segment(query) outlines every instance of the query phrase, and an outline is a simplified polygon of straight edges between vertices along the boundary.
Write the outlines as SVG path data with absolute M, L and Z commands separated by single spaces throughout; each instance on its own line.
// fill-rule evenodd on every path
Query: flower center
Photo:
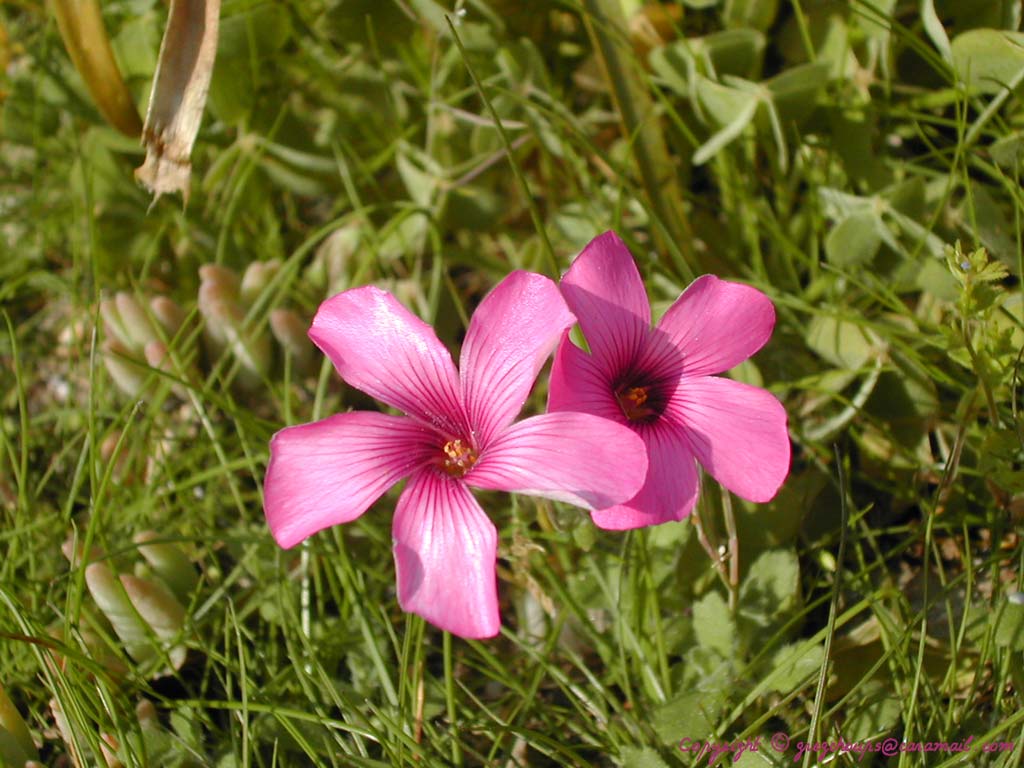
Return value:
M 661 412 L 664 406 L 656 390 L 650 385 L 640 386 L 625 384 L 615 389 L 615 396 L 622 412 L 629 421 L 644 422 L 653 421 Z
M 454 439 L 445 443 L 442 449 L 444 456 L 440 464 L 442 469 L 452 477 L 461 478 L 471 469 L 476 462 L 478 457 L 477 451 L 469 444 L 460 439 Z

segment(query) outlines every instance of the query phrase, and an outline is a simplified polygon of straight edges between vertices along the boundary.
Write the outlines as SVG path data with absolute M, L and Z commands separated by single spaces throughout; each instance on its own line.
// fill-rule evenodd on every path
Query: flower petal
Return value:
M 271 455 L 264 483 L 264 508 L 269 527 L 280 546 L 290 548 L 321 529 L 356 519 L 392 485 L 429 459 L 437 449 L 438 435 L 409 418 L 370 412 L 352 412 L 333 416 L 318 422 L 285 428 L 274 435 L 270 444 Z
M 389 293 L 371 285 L 343 292 L 322 302 L 308 335 L 331 360 L 339 374 L 346 382 L 378 399 L 447 433 L 464 434 L 467 426 L 460 400 L 458 375 L 449 353 L 429 325 L 414 315 Z
M 475 487 L 516 492 L 556 499 L 587 508 L 602 508 L 620 503 L 632 497 L 642 485 L 647 471 L 647 455 L 642 439 L 626 426 L 586 413 L 560 412 L 536 416 L 514 424 L 500 434 L 484 452 L 464 480 Z
M 672 348 L 681 355 L 684 376 L 705 376 L 729 370 L 758 351 L 770 339 L 775 323 L 774 305 L 765 294 L 750 286 L 721 280 L 711 275 L 704 275 L 693 282 L 667 311 L 657 326 L 654 337 L 666 337 L 670 344 L 652 345 L 649 353 L 658 354 Z
M 671 398 L 665 415 L 682 425 L 687 439 L 699 461 L 711 475 L 729 490 L 750 501 L 765 502 L 775 495 L 789 471 L 791 447 L 787 429 L 787 414 L 779 401 L 767 391 L 728 379 L 717 377 L 684 378 Z
M 463 482 L 428 467 L 414 474 L 400 497 L 393 521 L 394 555 L 396 564 L 399 602 L 404 610 L 418 614 L 440 628 L 465 638 L 485 638 L 495 636 L 500 629 L 496 581 L 497 536 L 495 528 Z
M 695 457 L 685 438 L 675 426 L 662 419 L 659 423 L 641 428 L 640 433 L 647 447 L 649 467 L 645 483 L 636 496 L 621 505 L 594 511 L 590 515 L 597 526 L 609 530 L 625 530 L 681 520 L 690 514 L 698 497 L 699 483 Z
M 569 340 L 569 332 L 565 331 L 556 352 L 549 380 L 548 412 L 573 411 L 589 413 L 625 424 L 626 419 L 615 398 L 611 378 L 615 373 L 605 369 L 599 361 L 577 347 Z
M 460 364 L 464 403 L 479 445 L 483 449 L 498 431 L 509 424 L 520 411 L 541 368 L 554 349 L 561 333 L 575 322 L 555 284 L 540 274 L 518 271 L 501 281 L 481 303 L 472 317 L 462 350 Z
M 614 373 L 630 365 L 641 348 L 650 330 L 651 322 L 650 306 L 642 280 L 628 248 L 614 232 L 609 231 L 592 240 L 572 264 L 560 285 L 569 307 L 577 317 L 592 354 Z

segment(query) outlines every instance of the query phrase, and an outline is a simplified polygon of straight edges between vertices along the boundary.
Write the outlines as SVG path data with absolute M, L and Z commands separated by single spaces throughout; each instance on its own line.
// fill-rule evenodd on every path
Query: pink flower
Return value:
M 557 351 L 550 382 L 549 412 L 577 411 L 598 415 L 632 428 L 647 444 L 649 465 L 646 483 L 630 501 L 591 512 L 595 523 L 605 529 L 623 530 L 682 519 L 691 512 L 698 494 L 698 462 L 727 489 L 756 503 L 771 500 L 788 474 L 790 454 L 786 412 L 776 398 L 765 390 L 713 375 L 732 368 L 759 350 L 771 336 L 775 319 L 774 306 L 764 294 L 754 288 L 704 275 L 693 282 L 667 311 L 656 328 L 651 329 L 651 311 L 642 281 L 630 252 L 613 231 L 595 238 L 573 263 L 560 285 L 570 309 L 577 315 L 591 354 L 570 343 L 566 331 Z
M 444 629 L 467 638 L 493 637 L 500 629 L 495 572 L 498 534 L 468 487 L 518 492 L 552 498 L 589 508 L 605 508 L 631 498 L 642 484 L 648 462 L 643 443 L 629 428 L 583 413 L 544 414 L 513 423 L 542 367 L 563 332 L 575 322 L 553 281 L 536 274 L 514 271 L 485 298 L 473 316 L 462 348 L 460 372 L 431 328 L 384 291 L 371 287 L 352 289 L 328 299 L 320 307 L 309 334 L 346 382 L 403 412 L 404 416 L 373 412 L 345 412 L 314 423 L 283 429 L 273 437 L 264 490 L 265 513 L 272 533 L 283 548 L 291 547 L 323 528 L 356 519 L 393 484 L 408 477 L 393 517 L 393 538 L 400 605 Z

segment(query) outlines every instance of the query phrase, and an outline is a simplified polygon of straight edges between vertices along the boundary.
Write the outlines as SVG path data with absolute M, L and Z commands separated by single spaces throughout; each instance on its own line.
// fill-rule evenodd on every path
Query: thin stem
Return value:
M 445 630 L 443 634 L 443 649 L 446 704 L 451 733 L 451 757 L 453 765 L 458 766 L 464 764 L 459 739 L 457 723 L 457 714 L 455 698 L 455 685 L 452 662 L 451 634 Z
M 692 515 L 693 523 L 697 533 L 698 539 L 707 554 L 723 583 L 728 590 L 730 586 L 730 581 L 720 554 L 710 541 L 703 523 L 701 510 L 704 506 L 703 501 L 697 505 Z
M 800 0 L 791 0 L 795 18 L 800 32 L 801 40 L 809 61 L 814 63 L 816 56 L 807 20 L 801 5 Z
M 723 489 L 721 497 L 727 537 L 727 543 L 729 555 L 729 572 L 728 576 L 729 592 L 729 607 L 731 614 L 735 615 L 738 608 L 740 572 L 739 545 L 737 527 L 730 493 Z
M 824 641 L 823 659 L 818 681 L 808 738 L 809 743 L 817 741 L 817 735 L 827 682 L 832 641 L 835 631 L 842 572 L 846 549 L 849 517 L 847 493 L 848 493 L 847 482 L 842 458 L 837 445 L 833 448 L 836 461 L 839 486 L 841 519 L 840 540 L 833 583 L 828 623 Z M 812 755 L 808 750 L 804 756 L 803 767 L 808 768 Z

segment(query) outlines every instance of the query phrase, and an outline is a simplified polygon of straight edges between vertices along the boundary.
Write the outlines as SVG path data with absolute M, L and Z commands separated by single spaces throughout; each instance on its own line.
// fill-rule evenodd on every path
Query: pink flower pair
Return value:
M 404 413 L 351 412 L 279 431 L 273 438 L 265 483 L 265 514 L 280 546 L 291 547 L 325 527 L 354 520 L 397 481 L 409 477 L 395 510 L 393 532 L 399 604 L 443 629 L 466 638 L 493 637 L 500 629 L 496 584 L 497 531 L 468 488 L 509 491 L 552 498 L 587 508 L 601 528 L 626 529 L 681 519 L 691 512 L 698 492 L 697 460 L 728 489 L 757 502 L 772 498 L 789 470 L 789 449 L 785 411 L 766 391 L 714 376 L 747 358 L 769 340 L 775 314 L 769 299 L 755 289 L 705 276 L 694 282 L 653 330 L 644 286 L 626 246 L 610 231 L 594 240 L 575 261 L 559 287 L 546 277 L 522 271 L 511 273 L 479 304 L 467 331 L 458 369 L 434 332 L 387 293 L 373 287 L 353 288 L 322 303 L 309 333 L 346 382 Z M 558 344 L 550 385 L 549 412 L 514 423 L 542 366 Z M 589 355 L 568 341 L 569 330 L 578 319 L 591 350 Z

